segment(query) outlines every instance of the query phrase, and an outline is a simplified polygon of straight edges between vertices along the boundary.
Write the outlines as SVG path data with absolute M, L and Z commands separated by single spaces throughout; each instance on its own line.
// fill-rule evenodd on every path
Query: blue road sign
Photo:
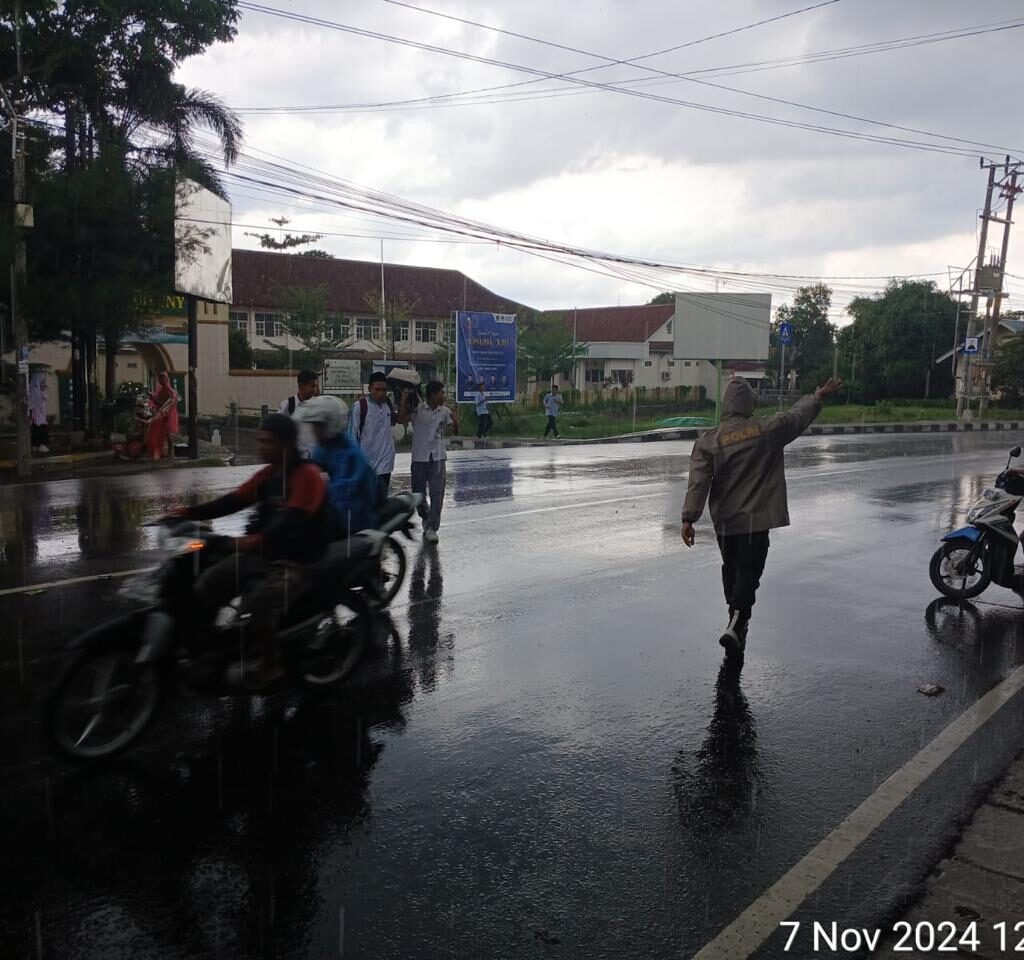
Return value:
M 793 328 L 790 323 L 784 322 L 779 327 L 779 336 L 781 344 L 789 345 L 792 341 Z
M 973 337 L 965 338 L 964 347 L 964 354 L 975 354 L 979 352 L 979 338 Z

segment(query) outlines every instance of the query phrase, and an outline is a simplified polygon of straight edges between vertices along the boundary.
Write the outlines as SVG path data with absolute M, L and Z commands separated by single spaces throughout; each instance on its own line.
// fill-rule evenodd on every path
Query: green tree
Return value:
M 866 402 L 892 398 L 923 398 L 926 392 L 935 397 L 949 395 L 953 386 L 951 370 L 948 364 L 935 365 L 934 358 L 946 350 L 954 336 L 957 310 L 955 301 L 931 282 L 893 279 L 879 296 L 854 298 L 847 309 L 854 321 L 844 329 L 838 338 L 843 371 L 851 370 L 856 355 L 856 377 L 853 385 L 857 398 Z
M 329 353 L 340 346 L 342 341 L 337 335 L 335 315 L 328 308 L 329 290 L 324 284 L 315 287 L 293 286 L 278 288 L 276 299 L 283 309 L 284 317 L 282 323 L 285 334 L 301 343 L 304 359 L 311 368 L 320 371 Z M 275 344 L 268 340 L 266 345 L 280 354 L 292 355 L 293 351 L 286 345 Z
M 231 369 L 250 369 L 253 364 L 253 350 L 245 332 L 232 326 L 229 330 L 228 339 L 229 365 Z
M 574 343 L 571 323 L 561 313 L 545 314 L 535 314 L 531 312 L 523 314 L 518 336 L 518 362 L 527 373 L 540 381 L 549 380 L 556 374 L 568 375 L 572 370 L 574 360 L 586 357 L 588 348 L 586 344 Z
M 665 292 L 657 295 L 648 302 L 649 305 L 675 305 L 675 294 L 671 292 Z
M 380 292 L 372 290 L 364 293 L 363 300 L 369 312 L 382 320 L 382 328 L 378 341 L 389 355 L 394 355 L 397 341 L 396 336 L 398 324 L 411 323 L 416 301 L 407 297 L 403 294 L 386 294 L 382 302 Z
M 309 250 L 299 251 L 298 256 L 308 257 L 322 259 L 336 259 L 333 255 L 323 250 L 314 248 Z
M 775 378 L 780 367 L 780 347 L 777 332 L 782 323 L 788 322 L 793 328 L 792 342 L 785 347 L 785 368 L 787 372 L 795 370 L 800 388 L 807 389 L 828 378 L 832 371 L 835 328 L 828 318 L 832 295 L 831 289 L 822 283 L 798 288 L 791 305 L 780 306 L 776 312 L 776 326 L 769 352 L 768 369 Z
M 995 363 L 992 374 L 992 388 L 999 396 L 1000 404 L 1010 407 L 1017 408 L 1024 406 L 1024 331 L 1002 339 L 997 345 L 994 358 Z
M 267 233 L 260 234 L 247 232 L 244 236 L 249 236 L 258 240 L 262 248 L 279 251 L 286 250 L 312 243 L 322 239 L 323 234 L 307 233 L 294 235 L 289 232 L 285 233 L 283 237 Z M 270 221 L 282 229 L 290 223 L 289 217 L 270 218 Z M 319 255 L 318 251 L 305 251 L 300 255 L 315 256 Z

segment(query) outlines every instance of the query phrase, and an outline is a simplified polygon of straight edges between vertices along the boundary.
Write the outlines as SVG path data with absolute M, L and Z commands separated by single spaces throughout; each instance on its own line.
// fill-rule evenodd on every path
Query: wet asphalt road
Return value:
M 1024 661 L 1022 597 L 994 586 L 964 611 L 935 602 L 926 567 L 940 534 L 958 524 L 1019 435 L 943 436 L 807 438 L 789 449 L 792 528 L 775 533 L 741 675 L 723 668 L 717 637 L 724 623 L 717 551 L 705 519 L 692 552 L 681 545 L 677 525 L 689 443 L 454 453 L 439 547 L 410 549 L 410 576 L 369 662 L 350 685 L 325 702 L 288 698 L 176 703 L 141 746 L 110 770 L 80 776 L 44 754 L 37 713 L 68 636 L 121 608 L 117 581 L 101 580 L 0 595 L 0 955 L 5 958 L 422 957 L 691 957 L 937 733 Z M 188 497 L 206 498 L 238 482 L 252 467 L 55 483 L 0 490 L 0 591 L 138 568 L 156 558 L 143 522 Z M 889 918 L 942 853 L 985 786 L 1021 747 L 1022 704 L 1009 704 L 837 870 L 796 918 L 875 926 Z M 933 700 L 915 692 L 926 681 L 947 687 Z M 782 956 L 776 937 L 757 956 Z M 395 480 L 407 484 L 407 455 Z

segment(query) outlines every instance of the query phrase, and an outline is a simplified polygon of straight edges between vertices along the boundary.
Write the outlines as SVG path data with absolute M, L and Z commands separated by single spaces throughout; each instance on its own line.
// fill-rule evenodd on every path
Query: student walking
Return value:
M 436 380 L 426 384 L 426 402 L 419 403 L 414 410 L 410 410 L 410 392 L 402 393 L 397 420 L 399 424 L 410 423 L 413 429 L 412 448 L 412 491 L 424 495 L 425 500 L 419 507 L 419 514 L 423 522 L 425 541 L 433 543 L 438 541 L 438 533 L 446 486 L 446 462 L 445 429 L 450 426 L 455 434 L 459 432 L 458 414 L 446 405 L 445 386 Z
M 370 375 L 369 382 L 369 396 L 360 398 L 353 406 L 351 413 L 351 437 L 360 447 L 376 474 L 378 489 L 378 501 L 381 505 L 389 497 L 391 477 L 394 469 L 396 450 L 393 428 L 397 421 L 397 415 L 387 394 L 387 379 L 385 373 L 377 371 Z
M 490 431 L 493 423 L 492 418 L 489 412 L 489 405 L 486 394 L 484 381 L 480 381 L 478 390 L 474 396 L 475 408 L 478 419 L 477 439 L 485 439 Z
M 547 417 L 547 424 L 544 435 L 545 440 L 552 431 L 556 439 L 560 438 L 558 430 L 557 421 L 563 401 L 562 397 L 559 393 L 559 389 L 557 385 L 552 385 L 551 391 L 543 397 L 543 404 Z

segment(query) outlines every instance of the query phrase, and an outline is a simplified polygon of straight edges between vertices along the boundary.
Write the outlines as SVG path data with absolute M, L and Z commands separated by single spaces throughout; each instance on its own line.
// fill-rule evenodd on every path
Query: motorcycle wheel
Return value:
M 96 643 L 80 651 L 63 672 L 45 707 L 44 730 L 51 745 L 66 757 L 80 763 L 104 760 L 122 752 L 139 738 L 155 717 L 163 695 L 160 672 L 156 663 L 136 664 L 137 648 L 130 644 Z
M 974 553 L 970 569 L 966 568 L 972 551 L 976 549 L 977 544 L 965 538 L 944 542 L 931 558 L 929 573 L 932 584 L 943 595 L 956 600 L 970 599 L 979 595 L 988 587 L 991 581 L 990 559 L 988 553 L 984 551 Z
M 354 595 L 350 601 L 350 606 L 339 606 L 331 616 L 325 618 L 320 622 L 302 655 L 300 674 L 303 684 L 313 689 L 322 689 L 339 683 L 351 674 L 362 658 L 372 638 L 373 626 L 369 609 L 363 599 Z
M 404 582 L 407 563 L 405 553 L 401 546 L 393 538 L 389 537 L 383 543 L 379 568 L 374 585 L 377 598 L 382 606 L 388 606 L 397 594 Z

